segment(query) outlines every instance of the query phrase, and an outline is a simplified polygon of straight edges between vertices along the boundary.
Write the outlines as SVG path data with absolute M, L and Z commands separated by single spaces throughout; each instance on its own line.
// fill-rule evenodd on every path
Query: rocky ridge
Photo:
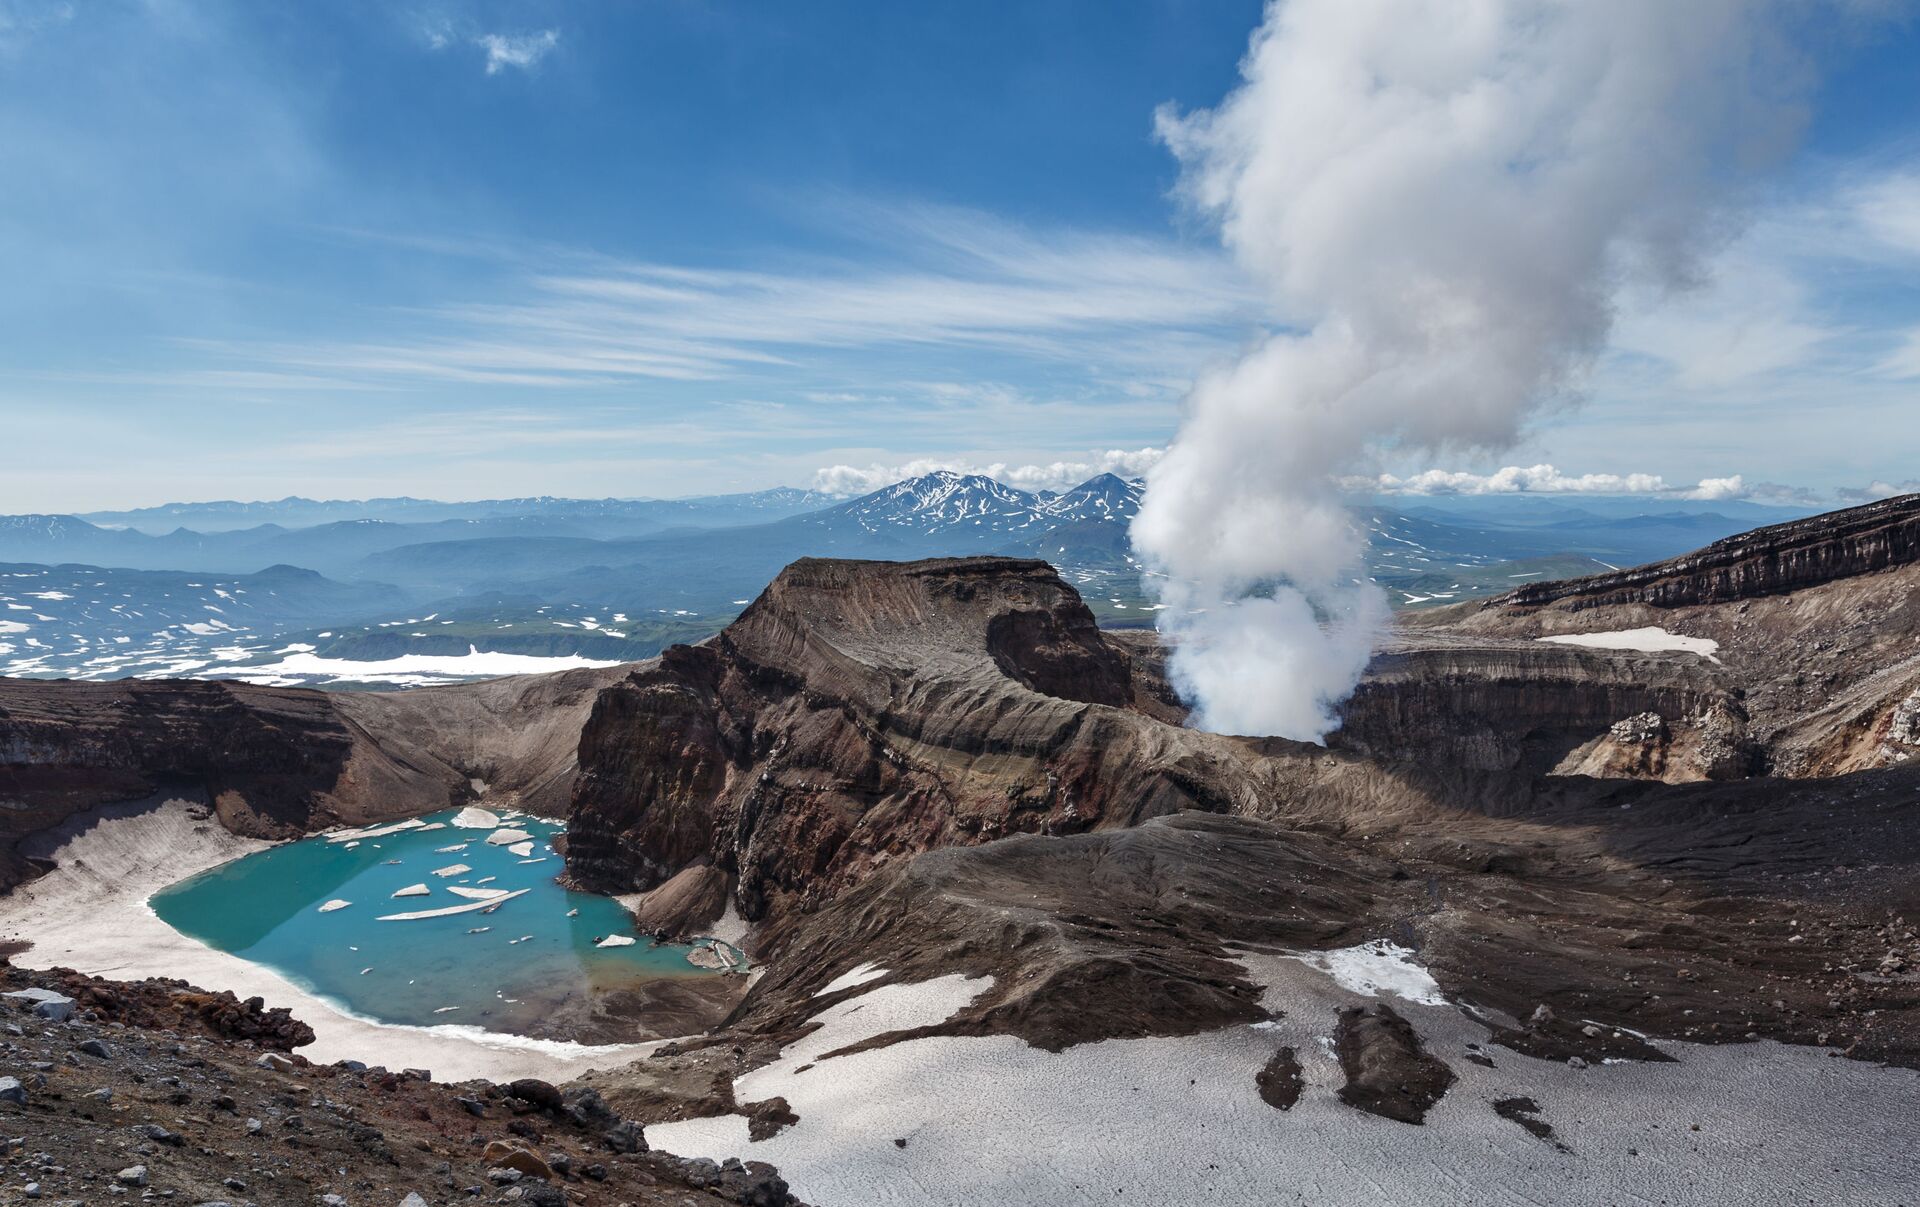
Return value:
M 117 681 L 94 683 L 0 679 L 0 890 L 38 873 L 17 849 L 21 839 L 101 804 L 137 800 L 176 790 L 210 802 L 224 827 L 241 835 L 281 839 L 327 828 L 416 815 L 487 796 L 490 802 L 556 816 L 565 812 L 579 731 L 598 687 L 620 672 L 583 670 L 397 693 L 332 693 L 214 681 Z
M 1904 701 L 1920 688 L 1920 496 L 1908 496 L 1738 535 L 1683 557 L 1606 575 L 1525 586 L 1492 599 L 1398 616 L 1392 638 L 1345 709 L 1335 744 L 1381 757 L 1416 757 L 1450 764 L 1611 776 L 1646 775 L 1672 780 L 1730 779 L 1753 775 L 1819 776 L 1898 764 L 1918 750 L 1901 718 Z M 1542 639 L 1652 629 L 1713 643 L 1711 658 L 1681 650 L 1592 650 Z M 1614 726 L 1650 714 L 1660 720 L 1620 732 Z
M 320 1066 L 236 1030 L 193 1004 L 170 1010 L 162 1002 L 215 997 L 176 982 L 114 983 L 63 972 L 33 973 L 0 964 L 0 1058 L 10 1075 L 0 1077 L 0 1198 L 74 1204 L 125 1196 L 203 1204 L 320 1204 L 324 1207 L 404 1207 L 473 1202 L 555 1207 L 584 1202 L 626 1203 L 634 1207 L 800 1207 L 776 1172 L 764 1164 L 686 1160 L 650 1151 L 642 1127 L 616 1113 L 591 1086 L 556 1087 L 541 1081 L 437 1083 L 428 1070 L 392 1071 L 351 1062 Z

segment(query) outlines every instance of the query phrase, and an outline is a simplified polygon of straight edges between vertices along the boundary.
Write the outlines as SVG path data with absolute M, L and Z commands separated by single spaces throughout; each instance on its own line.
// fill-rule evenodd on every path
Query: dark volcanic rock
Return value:
M 1730 698 L 1727 677 L 1692 659 L 1652 659 L 1565 644 L 1439 645 L 1432 648 L 1391 650 L 1375 657 L 1366 676 L 1340 710 L 1341 725 L 1328 744 L 1387 760 L 1418 760 L 1478 770 L 1519 770 L 1538 775 L 1551 771 L 1573 751 L 1629 716 L 1691 717 L 1705 712 Z
M 790 1105 L 783 1096 L 747 1104 L 742 1109 L 749 1121 L 749 1139 L 755 1143 L 770 1138 L 789 1126 L 799 1122 L 799 1116 L 791 1110 Z
M 1540 1107 L 1531 1097 L 1511 1097 L 1494 1101 L 1492 1105 L 1497 1114 L 1515 1123 L 1537 1138 L 1563 1151 L 1570 1151 L 1556 1139 L 1555 1128 L 1540 1117 Z
M 1384 1002 L 1376 1002 L 1363 1007 L 1348 1007 L 1340 1012 L 1335 1034 L 1335 1049 L 1348 1081 L 1338 1093 L 1342 1101 L 1361 1110 L 1410 1124 L 1422 1124 L 1427 1111 L 1443 1096 L 1456 1077 L 1444 1063 L 1425 1052 L 1413 1027 Z
M 1298 1102 L 1303 1086 L 1302 1071 L 1293 1047 L 1281 1047 L 1255 1075 L 1256 1088 L 1264 1101 L 1280 1110 L 1289 1110 Z
M 0 960 L 7 989 L 31 984 L 51 988 L 72 998 L 78 1009 L 101 1021 L 137 1027 L 206 1034 L 226 1039 L 250 1041 L 261 1047 L 285 1052 L 314 1041 L 314 1031 L 285 1008 L 266 1009 L 260 997 L 239 1000 L 229 991 L 206 992 L 181 980 L 156 978 L 137 982 L 110 981 L 62 968 L 32 973 L 4 966 Z

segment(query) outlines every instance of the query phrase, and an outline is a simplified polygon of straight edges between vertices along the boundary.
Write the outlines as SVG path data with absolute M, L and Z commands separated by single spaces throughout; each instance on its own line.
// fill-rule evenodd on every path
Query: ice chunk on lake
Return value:
M 488 844 L 506 846 L 531 841 L 532 835 L 524 831 L 510 828 L 501 828 L 488 835 L 486 840 Z
M 455 885 L 449 886 L 448 891 L 453 894 L 470 899 L 486 901 L 496 899 L 507 895 L 507 890 L 468 887 Z
M 498 898 L 438 909 L 381 916 L 377 919 L 382 921 L 399 920 L 417 920 L 461 914 L 481 910 L 492 910 L 507 901 L 531 891 L 530 888 L 509 892 Z
M 534 844 L 530 841 L 512 844 L 508 848 L 509 853 L 517 857 L 525 858 L 531 855 Z
M 394 898 L 429 896 L 432 890 L 424 883 L 417 883 L 405 887 L 390 894 Z
M 500 818 L 494 812 L 473 806 L 469 806 L 462 809 L 452 820 L 452 825 L 459 828 L 492 829 L 500 825 Z
M 318 907 L 318 912 L 326 913 L 349 907 L 352 903 L 346 900 L 338 899 L 331 899 Z
M 596 942 L 595 946 L 599 948 L 623 947 L 633 945 L 637 942 L 633 937 L 622 935 L 610 935 Z
M 379 827 L 345 830 L 327 835 L 327 842 L 337 843 L 370 839 L 410 830 L 425 828 L 426 824 L 415 818 Z
M 472 869 L 467 865 L 457 863 L 440 869 L 435 869 L 433 874 L 442 877 L 449 877 L 465 873 Z

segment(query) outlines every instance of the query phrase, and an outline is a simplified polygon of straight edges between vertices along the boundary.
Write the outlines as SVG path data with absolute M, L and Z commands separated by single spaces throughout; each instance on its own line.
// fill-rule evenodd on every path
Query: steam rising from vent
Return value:
M 1699 277 L 1699 257 L 1722 233 L 1740 181 L 1788 147 L 1798 114 L 1788 94 L 1799 80 L 1768 30 L 1777 7 L 1766 0 L 1367 0 L 1273 2 L 1242 66 L 1243 83 L 1216 109 L 1182 115 L 1163 108 L 1157 130 L 1181 163 L 1185 198 L 1220 224 L 1227 247 L 1269 286 L 1288 328 L 1195 384 L 1178 437 L 1152 471 L 1132 540 L 1156 576 L 1176 681 L 1197 705 L 1195 723 L 1212 730 L 1320 739 L 1365 666 L 1387 605 L 1364 572 L 1365 537 L 1339 499 L 1338 478 L 1369 470 L 1381 450 L 1488 450 L 1513 444 L 1530 414 L 1570 400 L 1609 333 L 1614 295 L 1626 284 L 1681 287 Z

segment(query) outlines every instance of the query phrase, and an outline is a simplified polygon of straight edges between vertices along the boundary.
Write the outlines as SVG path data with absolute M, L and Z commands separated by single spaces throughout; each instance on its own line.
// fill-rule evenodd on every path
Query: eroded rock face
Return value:
M 1454 641 L 1423 648 L 1395 648 L 1376 657 L 1361 684 L 1341 708 L 1341 728 L 1329 737 L 1329 744 L 1389 761 L 1414 760 L 1478 770 L 1546 773 L 1558 767 L 1569 755 L 1626 719 L 1648 715 L 1678 718 L 1705 714 L 1729 700 L 1728 678 L 1696 660 L 1636 658 L 1629 654 L 1554 644 L 1476 644 Z M 1665 767 L 1665 758 L 1648 758 L 1647 767 L 1656 778 Z
M 0 798 L 11 806 L 1 814 L 8 866 L 0 869 L 0 884 L 10 885 L 33 872 L 11 849 L 19 838 L 102 802 L 140 798 L 175 786 L 193 786 L 213 802 L 224 823 L 242 834 L 281 835 L 303 831 L 320 799 L 344 776 L 355 742 L 322 693 L 254 688 L 235 683 L 122 681 L 94 684 L 0 680 Z
M 280 839 L 322 828 L 418 814 L 470 800 L 476 778 L 490 785 L 491 799 L 552 814 L 563 810 L 573 776 L 579 731 L 600 685 L 619 677 L 620 671 L 591 670 L 392 693 L 334 693 L 211 681 L 115 681 L 99 683 L 0 679 L 0 890 L 38 871 L 14 851 L 20 839 L 98 805 L 174 793 L 210 802 L 221 823 L 236 833 Z
M 1724 603 L 1789 592 L 1920 561 L 1920 495 L 1909 495 L 1759 529 L 1724 539 L 1683 557 L 1604 575 L 1526 585 L 1486 603 L 1489 608 L 1526 609 L 1557 603 L 1581 608 L 1635 603 L 1662 608 Z
M 569 873 L 584 886 L 613 891 L 649 890 L 700 860 L 731 875 L 743 917 L 758 922 L 788 907 L 823 901 L 893 859 L 941 846 L 978 842 L 1014 832 L 1065 833 L 1125 823 L 1200 803 L 1180 769 L 1139 748 L 1130 657 L 1104 640 L 1083 602 L 1046 563 L 975 557 L 904 564 L 807 560 L 790 566 L 723 635 L 701 647 L 677 647 L 602 694 L 582 737 L 567 852 Z
M 1889 718 L 1888 741 L 1899 747 L 1920 748 L 1920 690 L 1916 690 L 1898 704 Z
M 1901 746 L 1887 739 L 1890 716 L 1920 682 L 1920 665 L 1912 657 L 1920 627 L 1920 495 L 1755 530 L 1679 558 L 1604 575 L 1526 586 L 1488 600 L 1399 616 L 1390 643 L 1344 711 L 1345 728 L 1332 740 L 1380 758 L 1419 758 L 1459 766 L 1687 781 L 1760 775 L 1821 776 L 1900 762 Z M 1682 650 L 1579 650 L 1541 639 L 1651 629 L 1713 643 L 1711 658 Z M 1647 712 L 1660 714 L 1669 732 L 1664 742 L 1625 742 L 1611 728 Z

